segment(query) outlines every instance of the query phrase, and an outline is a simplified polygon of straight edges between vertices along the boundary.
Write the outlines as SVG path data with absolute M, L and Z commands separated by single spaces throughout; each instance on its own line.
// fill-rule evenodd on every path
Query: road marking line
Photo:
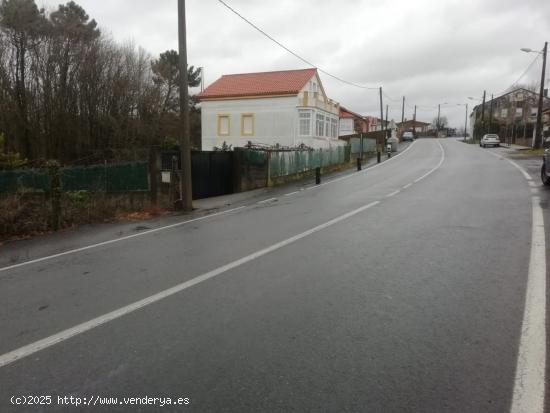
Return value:
M 107 245 L 130 239 L 173 228 L 206 219 L 230 213 L 246 208 L 246 206 L 239 207 L 215 213 L 173 224 L 145 231 L 138 233 L 86 246 L 39 258 L 12 265 L 0 268 L 0 272 L 6 271 L 20 267 L 56 258 L 67 255 L 84 251 L 98 247 Z
M 396 195 L 401 192 L 401 190 L 397 190 L 385 196 L 388 198 L 393 197 L 395 195 Z
M 546 252 L 544 218 L 539 196 L 532 196 L 532 234 L 525 303 L 515 376 L 511 413 L 544 413 L 546 355 Z M 537 186 L 528 172 L 522 167 L 512 160 L 498 157 L 510 163 L 521 172 L 530 187 Z
M 0 356 L 0 367 L 6 366 L 16 361 L 95 328 L 152 304 L 224 273 L 277 250 L 356 215 L 377 205 L 381 202 L 374 201 L 294 236 L 248 255 L 232 262 L 160 292 L 103 315 L 52 335 L 4 354 Z
M 531 176 L 525 169 L 515 162 L 507 158 L 505 158 L 492 152 L 489 151 L 485 153 L 487 153 L 491 155 L 496 157 L 501 160 L 505 160 L 512 165 L 522 173 L 524 177 L 527 181 L 532 181 L 533 179 Z
M 420 182 L 436 170 L 439 169 L 445 160 L 446 154 L 445 156 L 445 151 L 438 138 L 437 141 L 440 147 L 442 155 L 440 161 L 436 167 L 435 167 L 422 176 L 414 180 L 413 182 L 416 183 Z
M 288 193 L 283 196 L 290 196 L 298 193 L 301 191 L 293 191 L 295 192 Z
M 313 186 L 306 189 L 311 189 L 320 187 L 336 182 L 354 177 L 358 175 L 366 172 L 378 167 L 386 164 L 396 158 L 397 158 L 407 152 L 416 142 L 416 141 L 408 146 L 405 150 L 390 158 L 383 162 L 371 166 L 361 170 L 362 171 L 356 171 L 340 178 L 339 178 L 322 183 L 318 185 Z
M 411 186 L 414 184 L 410 183 L 408 184 L 404 186 L 403 185 L 403 189 L 407 189 L 411 187 Z
M 267 199 L 260 201 L 256 202 L 259 204 L 262 204 L 275 201 L 278 199 L 276 198 L 270 198 L 268 199 Z
M 516 369 L 511 413 L 542 413 L 544 409 L 546 353 L 546 322 L 545 318 L 546 306 L 546 274 L 545 235 L 543 211 L 540 205 L 540 198 L 532 196 L 532 236 L 525 305 L 522 324 L 522 329 Z

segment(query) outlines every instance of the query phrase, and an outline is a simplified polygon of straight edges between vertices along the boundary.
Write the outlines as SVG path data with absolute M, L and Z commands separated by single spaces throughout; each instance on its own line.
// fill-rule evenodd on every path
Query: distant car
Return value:
M 496 134 L 485 134 L 482 138 L 480 142 L 480 146 L 484 148 L 488 146 L 495 146 L 499 147 L 500 145 L 500 140 L 498 135 Z
M 409 131 L 407 131 L 403 133 L 402 137 L 402 141 L 414 141 L 415 137 L 414 138 L 414 133 Z

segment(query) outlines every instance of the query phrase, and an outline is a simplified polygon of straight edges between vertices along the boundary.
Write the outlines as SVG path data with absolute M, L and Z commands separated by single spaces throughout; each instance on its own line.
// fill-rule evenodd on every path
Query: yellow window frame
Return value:
M 220 136 L 229 136 L 231 131 L 231 118 L 230 114 L 218 114 L 217 117 L 217 135 Z M 227 133 L 222 133 L 221 128 L 221 119 L 223 118 L 227 118 L 227 123 L 228 127 L 227 129 Z
M 241 116 L 241 136 L 254 136 L 255 134 L 255 114 L 251 113 L 242 113 Z M 251 118 L 252 120 L 252 132 L 250 133 L 245 133 L 244 126 L 244 124 L 245 118 Z

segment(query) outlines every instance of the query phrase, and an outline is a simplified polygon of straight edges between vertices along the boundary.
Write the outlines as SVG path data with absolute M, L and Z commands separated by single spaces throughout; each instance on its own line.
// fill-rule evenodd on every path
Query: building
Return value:
M 369 131 L 369 123 L 365 117 L 350 110 L 341 106 L 340 108 L 339 123 L 339 136 L 342 137 L 353 135 L 360 133 L 365 133 Z
M 387 129 L 389 125 L 389 120 L 387 123 L 386 121 L 376 117 L 371 116 L 367 116 L 365 117 L 368 123 L 368 127 L 369 131 L 378 131 L 382 130 Z
M 338 140 L 339 122 L 339 104 L 328 98 L 316 69 L 304 69 L 270 72 L 224 75 L 198 95 L 201 105 L 202 135 L 202 150 L 211 150 L 225 143 L 234 147 L 243 147 L 249 142 L 263 145 L 293 147 L 302 144 L 315 148 L 346 144 Z
M 484 107 L 481 103 L 474 107 L 470 116 L 470 130 L 473 136 L 478 139 L 485 133 L 494 133 L 498 134 L 502 141 L 527 146 L 532 146 L 536 124 L 539 97 L 538 93 L 522 88 L 518 88 L 495 98 L 486 101 Z M 550 105 L 550 99 L 543 97 L 544 108 Z
M 403 122 L 399 122 L 396 124 L 400 132 L 409 131 L 415 130 L 418 133 L 423 133 L 428 132 L 430 125 L 430 123 L 422 122 L 415 120 L 406 120 Z

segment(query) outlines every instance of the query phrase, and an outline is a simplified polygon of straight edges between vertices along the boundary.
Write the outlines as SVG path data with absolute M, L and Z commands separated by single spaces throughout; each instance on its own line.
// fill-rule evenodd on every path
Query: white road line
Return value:
M 361 170 L 362 171 L 357 171 L 345 176 L 338 178 L 307 188 L 308 189 L 312 189 L 321 187 L 330 184 L 341 181 L 342 180 L 349 179 L 358 175 L 358 174 L 362 174 L 375 168 L 382 166 L 395 159 L 407 152 L 416 142 L 412 142 L 403 152 L 401 152 L 389 159 L 385 161 L 380 163 Z
M 267 199 L 260 201 L 256 202 L 259 204 L 262 204 L 272 202 L 277 200 L 277 198 L 270 198 L 268 199 Z
M 293 191 L 295 192 L 288 193 L 283 196 L 290 196 L 298 193 L 301 191 Z
M 74 249 L 69 250 L 16 264 L 0 268 L 0 272 L 2 272 L 25 266 L 76 253 L 111 244 L 165 230 L 181 226 L 190 223 L 230 213 L 246 208 L 246 206 L 239 207 L 193 219 L 169 225 L 114 239 Z M 335 182 L 340 180 L 349 178 L 355 176 L 355 173 L 317 186 L 312 186 L 300 189 L 300 191 L 312 189 Z M 360 172 L 364 172 L 370 169 L 372 169 L 396 158 L 406 152 L 413 146 L 414 142 L 402 152 L 383 163 L 375 165 Z M 263 201 L 266 202 L 272 200 L 272 199 Z M 259 203 L 263 203 L 261 200 Z
M 532 237 L 525 306 L 522 325 L 522 329 L 517 363 L 511 413 L 543 413 L 544 407 L 545 385 L 546 348 L 546 323 L 545 319 L 546 305 L 546 266 L 544 221 L 543 212 L 540 206 L 540 198 L 532 196 Z
M 223 215 L 246 208 L 246 206 L 239 207 L 215 213 L 173 224 L 145 231 L 138 233 L 86 246 L 39 258 L 8 266 L 0 268 L 0 272 L 6 271 L 20 267 L 56 258 L 67 255 L 84 251 L 98 247 L 107 245 L 134 238 L 169 229 L 217 216 Z
M 16 361 L 95 328 L 152 304 L 224 273 L 277 250 L 356 215 L 379 204 L 381 201 L 375 201 L 351 211 L 294 236 L 253 253 L 182 283 L 138 301 L 88 321 L 7 353 L 0 356 L 0 367 L 6 366 Z
M 414 184 L 410 183 L 408 184 L 404 186 L 403 185 L 403 189 L 407 189 L 411 187 L 411 186 Z
M 544 413 L 546 355 L 546 255 L 544 217 L 539 196 L 532 196 L 532 227 L 531 246 L 525 302 L 515 376 L 511 413 Z M 538 185 L 534 183 L 530 174 L 516 162 L 492 153 L 486 152 L 508 162 L 520 171 L 533 191 Z
M 401 190 L 397 190 L 385 196 L 388 198 L 392 197 L 396 195 L 401 192 Z
M 436 167 L 429 171 L 425 174 L 418 178 L 413 181 L 415 183 L 417 183 L 424 179 L 441 166 L 445 160 L 445 152 L 443 147 L 438 139 L 437 141 L 440 147 L 442 154 L 440 161 Z
M 503 157 L 499 155 L 489 151 L 485 153 L 487 153 L 498 158 L 498 159 L 505 160 L 512 165 L 522 173 L 524 177 L 527 181 L 532 181 L 533 179 L 531 176 L 525 169 L 515 162 L 509 159 Z
M 256 259 L 347 219 L 379 204 L 379 200 L 370 203 L 292 237 L 256 252 L 170 288 L 93 319 L 4 354 L 0 356 L 0 368 L 40 351 L 128 314 L 173 295 Z M 4 268 L 0 268 L 1 271 L 88 249 L 157 231 L 182 225 L 188 223 L 218 215 L 224 214 L 245 208 L 244 206 L 238 208 L 163 227 L 137 234 L 77 249 Z M 441 160 L 437 166 L 424 175 L 425 177 L 432 173 L 440 167 L 446 157 L 443 147 L 438 141 L 442 154 Z

